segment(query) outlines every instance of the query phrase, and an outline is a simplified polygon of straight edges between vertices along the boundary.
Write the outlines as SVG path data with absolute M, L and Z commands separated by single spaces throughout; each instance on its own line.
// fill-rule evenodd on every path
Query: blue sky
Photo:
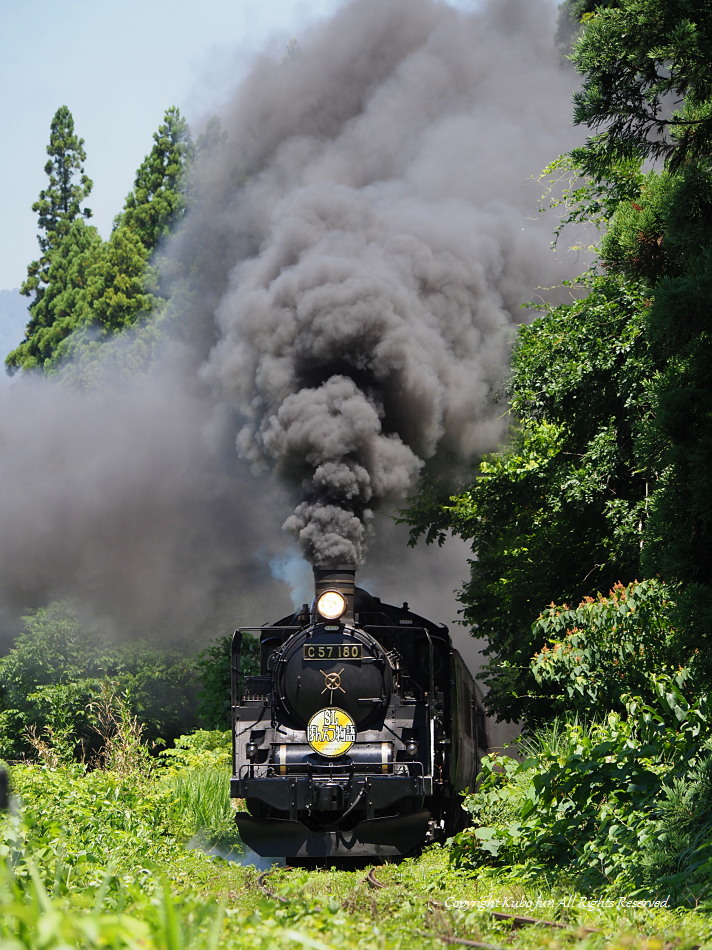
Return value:
M 344 0 L 70 0 L 0 0 L 0 113 L 4 119 L 0 155 L 0 289 L 17 288 L 25 277 L 27 264 L 37 256 L 37 224 L 31 206 L 46 183 L 44 168 L 51 119 L 58 107 L 66 104 L 73 114 L 77 133 L 84 138 L 87 154 L 86 171 L 95 183 L 89 202 L 98 228 L 105 238 L 132 185 L 136 169 L 152 146 L 152 137 L 168 107 L 176 104 L 192 123 L 218 107 L 247 68 L 251 55 L 269 41 L 285 44 L 308 24 L 330 15 Z

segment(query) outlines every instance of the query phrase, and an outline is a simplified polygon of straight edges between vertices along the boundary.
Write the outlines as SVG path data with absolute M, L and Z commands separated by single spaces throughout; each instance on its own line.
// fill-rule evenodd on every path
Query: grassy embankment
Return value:
M 656 910 L 626 905 L 625 899 L 581 898 L 563 881 L 555 888 L 520 883 L 514 871 L 483 870 L 474 877 L 450 867 L 447 849 L 431 849 L 419 858 L 378 871 L 387 888 L 373 892 L 364 881 L 364 871 L 275 872 L 270 886 L 291 899 L 287 904 L 268 899 L 257 887 L 257 869 L 210 855 L 209 849 L 239 849 L 233 830 L 224 753 L 210 748 L 215 743 L 195 741 L 159 766 L 124 760 L 120 768 L 87 770 L 79 766 L 15 765 L 11 774 L 17 804 L 14 814 L 0 818 L 0 949 L 59 950 L 64 947 L 187 950 L 277 947 L 403 949 L 414 946 L 443 947 L 447 938 L 460 937 L 494 946 L 541 947 L 689 947 L 712 944 L 712 924 L 693 911 Z M 492 919 L 490 909 L 559 921 L 567 926 L 559 930 L 528 926 L 512 933 L 512 925 Z

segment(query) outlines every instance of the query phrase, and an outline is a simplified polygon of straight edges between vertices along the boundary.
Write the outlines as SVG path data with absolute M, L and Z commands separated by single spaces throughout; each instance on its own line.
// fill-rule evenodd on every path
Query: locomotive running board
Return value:
M 362 821 L 349 831 L 312 831 L 299 821 L 256 818 L 245 812 L 237 812 L 236 817 L 239 833 L 244 843 L 259 855 L 267 857 L 308 858 L 339 857 L 404 857 L 423 844 L 432 815 L 428 810 L 421 810 L 408 815 L 378 818 Z

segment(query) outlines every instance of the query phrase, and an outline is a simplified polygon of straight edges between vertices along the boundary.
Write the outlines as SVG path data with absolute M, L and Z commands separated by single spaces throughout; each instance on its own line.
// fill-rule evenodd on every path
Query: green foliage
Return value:
M 69 602 L 55 602 L 24 617 L 24 628 L 5 657 L 0 657 L 0 755 L 13 757 L 38 746 L 26 737 L 30 727 L 64 762 L 75 754 L 90 758 L 100 752 L 96 730 L 96 714 L 106 704 L 108 687 L 114 699 L 108 706 L 119 722 L 130 714 L 142 722 L 147 741 L 171 742 L 196 724 L 196 717 L 211 730 L 228 728 L 230 697 L 230 637 L 220 637 L 194 657 L 175 650 L 157 649 L 142 641 L 113 643 L 99 624 L 82 617 Z M 259 641 L 247 636 L 243 642 L 242 673 L 250 676 L 259 670 Z
M 709 66 L 712 37 L 708 5 L 704 0 L 621 0 L 614 8 L 603 9 L 598 5 L 595 14 L 589 17 L 572 57 L 577 68 L 584 76 L 582 87 L 574 96 L 574 121 L 600 132 L 572 154 L 580 168 L 597 179 L 604 179 L 611 165 L 631 159 L 664 158 L 672 170 L 677 170 L 690 158 L 708 154 L 712 130 L 712 83 Z
M 712 286 L 712 175 L 708 169 L 690 166 L 663 192 L 666 271 L 655 287 L 654 301 L 648 316 L 648 331 L 653 348 L 659 353 L 663 368 L 655 383 L 655 425 L 649 439 L 649 454 L 661 470 L 661 481 L 651 501 L 651 520 L 646 566 L 672 580 L 712 586 L 707 552 L 712 550 L 712 500 L 708 462 L 712 441 L 712 399 L 709 386 L 709 361 L 711 357 L 709 303 Z
M 191 896 L 206 870 L 184 845 L 190 834 L 192 817 L 184 815 L 170 782 L 147 776 L 141 769 L 123 773 L 99 770 L 83 773 L 75 767 L 48 771 L 34 767 L 12 769 L 13 788 L 24 804 L 21 818 L 0 818 L 0 940 L 4 946 L 59 949 L 67 946 L 151 948 L 216 948 L 224 914 L 213 902 Z M 172 895 L 160 870 L 172 872 L 183 895 Z
M 144 726 L 146 738 L 152 742 L 164 741 L 169 742 L 195 726 L 195 707 L 197 691 L 195 658 L 182 650 L 157 648 L 144 641 L 135 641 L 119 645 L 110 643 L 105 653 L 97 658 L 101 668 L 118 686 L 119 690 L 128 696 L 132 710 Z
M 683 0 L 621 0 L 612 4 L 567 3 L 561 13 L 585 24 L 573 58 L 585 81 L 576 98 L 575 120 L 603 133 L 552 165 L 547 173 L 584 173 L 590 181 L 571 180 L 560 200 L 568 205 L 567 221 L 612 220 L 600 251 L 607 276 L 588 279 L 588 297 L 520 330 L 509 394 L 517 423 L 508 449 L 482 462 L 473 485 L 448 503 L 424 493 L 409 514 L 414 531 L 434 536 L 449 528 L 471 541 L 476 558 L 463 598 L 465 620 L 490 641 L 487 678 L 492 708 L 507 717 L 544 718 L 551 710 L 532 685 L 528 658 L 541 647 L 541 626 L 528 633 L 532 621 L 547 601 L 572 602 L 640 576 L 660 576 L 674 588 L 669 650 L 692 671 L 698 689 L 712 678 L 710 635 L 712 628 L 712 489 L 708 462 L 712 449 L 712 410 L 708 374 L 711 357 L 708 302 L 712 293 L 712 176 L 709 166 L 712 96 L 709 67 L 710 21 L 705 3 Z M 642 161 L 655 157 L 667 160 L 667 171 L 642 175 Z
M 178 224 L 186 209 L 186 183 L 193 152 L 193 146 L 187 124 L 176 107 L 171 107 L 166 111 L 163 122 L 153 137 L 154 146 L 137 171 L 133 190 L 127 197 L 119 222 L 137 235 L 145 248 L 150 251 Z
M 669 209 L 670 191 L 675 178 L 666 173 L 660 174 L 651 173 L 641 179 L 638 194 L 627 201 L 623 201 L 613 208 L 608 230 L 601 244 L 601 256 L 608 270 L 618 272 L 633 280 L 643 279 L 649 284 L 655 283 L 670 267 L 668 243 L 665 239 L 666 219 Z
M 599 11 L 589 19 L 573 60 L 586 79 L 576 99 L 576 120 L 605 131 L 569 157 L 572 166 L 593 176 L 594 185 L 583 185 L 577 214 L 586 216 L 592 191 L 603 196 L 606 213 L 612 213 L 609 231 L 601 245 L 604 267 L 645 288 L 649 302 L 642 325 L 654 369 L 648 391 L 650 419 L 636 436 L 636 451 L 641 469 L 650 473 L 651 488 L 644 528 L 640 570 L 648 576 L 660 576 L 676 587 L 676 648 L 681 661 L 690 664 L 697 679 L 709 684 L 712 672 L 709 632 L 712 628 L 712 489 L 708 462 L 712 448 L 712 411 L 708 374 L 712 354 L 708 304 L 712 290 L 712 175 L 709 164 L 709 142 L 712 135 L 712 85 L 709 72 L 710 18 L 706 4 L 692 0 L 623 0 L 615 10 Z M 617 171 L 628 162 L 634 166 L 646 157 L 665 157 L 668 170 L 642 177 L 638 194 L 620 189 Z
M 217 770 L 230 768 L 231 762 L 231 740 L 230 731 L 200 729 L 178 738 L 173 747 L 162 751 L 160 756 L 169 771 L 173 774 L 201 769 Z
M 83 164 L 86 158 L 83 140 L 75 134 L 73 118 L 67 106 L 62 106 L 53 117 L 47 151 L 49 159 L 44 168 L 50 182 L 32 207 L 38 214 L 40 258 L 28 265 L 28 276 L 21 288 L 22 293 L 33 298 L 29 306 L 30 317 L 24 342 L 7 356 L 6 365 L 9 372 L 23 369 L 42 368 L 51 356 L 54 348 L 82 319 L 75 314 L 75 309 L 81 310 L 80 302 L 85 283 L 87 262 L 91 248 L 100 240 L 95 229 L 86 225 L 84 219 L 91 216 L 91 211 L 81 205 L 91 191 L 92 183 L 84 173 Z
M 98 626 L 90 621 L 80 619 L 74 607 L 68 601 L 59 601 L 29 613 L 23 620 L 23 629 L 16 639 L 13 649 L 2 660 L 3 687 L 11 696 L 26 694 L 29 683 L 42 685 L 68 681 L 74 671 L 87 672 L 87 660 L 86 647 L 92 643 L 101 643 L 104 639 Z
M 679 637 L 671 621 L 678 611 L 665 585 L 656 579 L 617 586 L 606 596 L 587 597 L 577 608 L 551 605 L 534 624 L 534 637 L 547 641 L 531 662 L 531 671 L 551 710 L 564 717 L 520 742 L 523 759 L 489 757 L 484 760 L 477 791 L 466 800 L 476 825 L 455 838 L 453 856 L 458 867 L 490 866 L 514 868 L 521 877 L 529 881 L 556 880 L 566 873 L 576 888 L 591 895 L 606 887 L 617 893 L 712 907 L 712 801 L 708 792 L 712 778 L 712 709 L 693 667 L 680 670 Z
M 231 637 L 226 635 L 217 639 L 199 653 L 196 663 L 197 677 L 200 687 L 198 710 L 198 718 L 207 729 L 218 730 L 226 728 L 229 724 L 231 695 Z M 256 637 L 245 635 L 242 640 L 241 653 L 241 672 L 242 676 L 259 674 L 260 652 L 260 644 Z
M 628 696 L 625 716 L 613 711 L 600 723 L 565 722 L 541 731 L 524 746 L 524 760 L 490 757 L 484 760 L 478 791 L 465 801 L 477 825 L 456 837 L 453 858 L 459 866 L 517 865 L 524 877 L 544 879 L 562 871 L 570 874 L 576 886 L 588 894 L 610 884 L 618 893 L 642 893 L 664 898 L 670 893 L 676 902 L 711 900 L 712 896 L 712 845 L 700 835 L 712 818 L 712 804 L 703 796 L 712 766 L 712 724 L 706 696 L 692 702 L 683 695 L 682 678 L 653 674 L 649 683 L 656 700 L 650 705 Z M 686 784 L 695 807 L 691 813 L 679 794 Z M 675 838 L 674 828 L 684 827 L 686 833 Z
M 147 863 L 159 855 L 161 846 L 172 852 L 175 859 L 188 828 L 181 827 L 175 809 L 175 800 L 169 785 L 156 781 L 141 771 L 122 773 L 99 769 L 84 771 L 81 766 L 64 766 L 51 771 L 35 766 L 14 766 L 11 771 L 12 790 L 23 804 L 24 834 L 43 841 L 47 856 L 52 850 L 57 857 L 72 860 L 76 877 L 88 880 L 102 876 L 111 857 L 116 872 L 135 877 Z M 54 874 L 48 861 L 42 868 L 49 881 Z
M 709 883 L 712 867 L 712 805 L 712 755 L 708 755 L 689 767 L 683 774 L 669 777 L 662 789 L 662 794 L 652 811 L 655 820 L 654 834 L 649 837 L 640 856 L 641 876 L 648 882 L 660 882 L 680 893 L 690 892 L 695 887 L 705 887 L 705 905 L 710 906 Z
M 192 816 L 192 826 L 194 834 L 203 847 L 241 850 L 239 837 L 235 823 L 235 812 L 230 799 L 230 768 L 212 769 L 202 768 L 183 774 L 176 778 L 173 786 L 179 808 Z
M 47 167 L 51 185 L 34 207 L 40 214 L 40 244 L 44 255 L 30 266 L 23 293 L 35 293 L 24 341 L 5 358 L 8 371 L 39 369 L 51 373 L 70 359 L 93 350 L 114 335 L 149 318 L 156 320 L 165 308 L 152 255 L 160 240 L 178 225 L 186 210 L 188 198 L 187 182 L 194 150 L 187 125 L 176 108 L 167 109 L 164 120 L 154 137 L 154 147 L 139 168 L 133 188 L 108 240 L 103 242 L 94 228 L 85 224 L 80 204 L 92 185 L 85 176 L 73 184 L 85 157 L 82 141 L 74 137 L 71 116 L 64 107 L 56 114 L 49 151 L 55 158 Z M 54 129 L 59 121 L 61 134 Z
M 647 477 L 636 454 L 636 442 L 649 417 L 648 386 L 654 371 L 642 330 L 648 301 L 642 289 L 612 276 L 587 278 L 588 296 L 552 310 L 520 331 L 514 354 L 509 393 L 516 422 L 507 447 L 481 461 L 471 485 L 444 504 L 431 481 L 406 515 L 414 537 L 425 532 L 431 541 L 448 528 L 471 542 L 477 558 L 471 562 L 471 577 L 461 594 L 465 621 L 489 641 L 484 677 L 489 686 L 488 704 L 502 716 L 547 718 L 552 708 L 534 682 L 529 664 L 531 656 L 543 645 L 542 631 L 531 628 L 545 603 L 578 600 L 599 590 L 608 590 L 619 580 L 629 584 L 640 572 L 640 545 L 646 513 Z
M 617 584 L 607 596 L 588 597 L 576 608 L 551 606 L 544 611 L 534 626 L 537 639 L 544 639 L 544 646 L 533 658 L 531 668 L 538 685 L 552 700 L 552 710 L 558 715 L 576 713 L 582 719 L 595 711 L 612 710 L 622 714 L 625 710 L 624 696 L 634 694 L 650 704 L 655 698 L 650 677 L 656 672 L 672 674 L 676 671 L 675 653 L 671 645 L 674 638 L 670 618 L 674 605 L 665 586 L 655 579 L 627 585 Z
M 101 329 L 102 335 L 116 333 L 135 323 L 140 316 L 150 314 L 158 301 L 151 291 L 157 290 L 156 276 L 149 265 L 149 255 L 138 234 L 124 224 L 115 227 L 108 241 L 102 245 L 100 253 L 96 255 L 87 279 L 87 296 L 91 311 L 89 323 Z
M 200 730 L 176 740 L 174 748 L 161 752 L 161 758 L 168 767 L 167 776 L 176 797 L 177 806 L 183 814 L 183 823 L 190 828 L 203 848 L 241 849 L 234 819 L 235 813 L 230 797 L 231 754 L 231 736 L 229 731 Z
M 91 211 L 81 205 L 91 192 L 93 182 L 85 175 L 83 164 L 86 159 L 84 140 L 75 135 L 73 118 L 67 106 L 62 106 L 56 112 L 50 125 L 50 141 L 46 149 L 49 158 L 44 169 L 49 181 L 48 187 L 40 192 L 39 200 L 33 204 L 32 210 L 37 212 L 40 231 L 38 240 L 42 254 L 41 258 L 29 265 L 27 278 L 20 291 L 27 296 L 35 295 L 30 310 L 38 303 L 49 280 L 48 271 L 53 251 L 68 234 L 73 223 L 78 219 L 91 217 Z
M 269 950 L 274 947 L 305 947 L 317 950 L 407 950 L 416 943 L 436 947 L 447 937 L 504 947 L 511 936 L 510 924 L 493 919 L 490 909 L 523 913 L 543 896 L 541 880 L 533 885 L 480 866 L 476 879 L 449 866 L 447 850 L 433 847 L 418 858 L 378 868 L 378 878 L 388 886 L 373 892 L 364 882 L 364 870 L 273 873 L 268 885 L 289 900 L 285 903 L 260 896 L 255 868 L 210 857 L 203 850 L 184 847 L 193 822 L 175 793 L 174 777 L 182 771 L 121 774 L 64 767 L 50 773 L 38 766 L 13 767 L 12 776 L 21 810 L 19 814 L 0 816 L 0 944 L 9 948 L 66 950 L 67 946 L 140 950 Z M 565 878 L 544 895 L 556 909 L 530 913 L 559 919 L 564 927 L 547 935 L 549 950 L 570 948 L 581 924 L 602 928 L 613 949 L 637 945 L 647 936 L 646 947 L 705 945 L 711 930 L 701 915 L 619 909 L 604 911 L 595 902 L 573 901 Z M 539 927 L 517 931 L 517 947 L 534 950 L 543 946 Z M 198 749 L 192 750 L 191 762 L 199 762 Z
M 637 201 L 620 205 L 601 248 L 606 265 L 631 280 L 646 280 L 650 302 L 645 315 L 645 332 L 658 372 L 650 383 L 651 419 L 638 441 L 641 462 L 658 476 L 650 498 L 642 558 L 642 569 L 649 575 L 659 575 L 678 586 L 675 624 L 679 632 L 677 647 L 685 660 L 690 658 L 708 683 L 712 674 L 709 634 L 712 615 L 712 481 L 708 462 L 712 448 L 712 397 L 709 385 L 709 367 L 712 356 L 709 303 L 712 292 L 712 174 L 707 162 L 688 161 L 677 173 L 649 174 Z
M 170 741 L 194 725 L 195 673 L 192 659 L 174 651 L 156 650 L 143 643 L 113 644 L 99 625 L 81 617 L 68 602 L 57 602 L 24 617 L 24 628 L 7 654 L 0 658 L 0 725 L 0 754 L 14 758 L 28 751 L 31 745 L 27 733 L 31 728 L 65 760 L 74 753 L 89 758 L 100 749 L 93 712 L 104 699 L 107 680 L 113 684 L 113 694 L 126 696 L 132 711 L 145 725 L 147 739 Z
M 605 228 L 621 201 L 632 201 L 638 198 L 645 178 L 641 171 L 641 162 L 636 159 L 628 159 L 612 164 L 608 170 L 605 182 L 583 177 L 577 161 L 569 153 L 560 156 L 544 168 L 539 177 L 540 182 L 546 182 L 546 190 L 542 198 L 544 211 L 546 207 L 559 209 L 560 220 L 554 231 L 554 244 L 557 244 L 564 229 L 570 224 L 583 225 L 586 229 L 593 225 L 599 229 Z M 575 245 L 570 249 L 578 250 L 579 246 Z
M 129 774 L 136 771 L 149 772 L 152 766 L 152 761 L 148 750 L 142 740 L 144 728 L 132 712 L 126 696 L 118 692 L 115 685 L 105 679 L 101 684 L 99 696 L 90 703 L 88 708 L 93 720 L 93 727 L 103 743 L 96 756 L 93 764 L 120 774 Z
M 30 870 L 27 880 L 21 883 L 14 878 L 8 866 L 4 865 L 0 870 L 0 933 L 4 946 L 17 950 L 41 948 L 45 950 L 64 950 L 69 947 L 97 948 L 101 947 L 124 948 L 146 947 L 150 931 L 146 924 L 127 915 L 107 913 L 100 907 L 90 908 L 80 906 L 76 909 L 57 906 L 54 896 L 42 882 L 35 866 L 27 862 Z
M 570 19 L 577 22 L 588 20 L 594 14 L 599 10 L 609 8 L 621 6 L 621 0 L 565 0 L 560 5 L 560 11 L 567 14 Z
M 575 40 L 580 34 L 582 22 L 586 22 L 600 9 L 620 6 L 620 0 L 564 0 L 559 6 L 556 36 L 557 44 L 564 55 L 568 55 Z
M 70 227 L 67 233 L 53 248 L 47 264 L 46 284 L 41 295 L 30 307 L 30 316 L 24 341 L 7 355 L 5 362 L 9 371 L 39 369 L 49 369 L 54 363 L 57 351 L 68 336 L 80 326 L 89 322 L 92 316 L 87 308 L 86 294 L 91 272 L 102 245 L 97 230 L 79 218 Z

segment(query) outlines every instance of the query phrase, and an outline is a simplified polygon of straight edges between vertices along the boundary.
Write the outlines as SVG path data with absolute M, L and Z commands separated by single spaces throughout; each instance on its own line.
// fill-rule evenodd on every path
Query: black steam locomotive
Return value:
M 315 569 L 315 604 L 260 630 L 261 667 L 259 676 L 240 677 L 241 630 L 235 632 L 232 655 L 233 774 L 230 796 L 246 800 L 248 812 L 238 812 L 236 819 L 242 840 L 259 855 L 300 859 L 392 857 L 407 855 L 427 842 L 453 833 L 462 823 L 459 791 L 474 784 L 480 753 L 486 749 L 484 715 L 473 678 L 452 645 L 447 629 L 398 606 L 387 605 L 355 585 L 353 569 Z

